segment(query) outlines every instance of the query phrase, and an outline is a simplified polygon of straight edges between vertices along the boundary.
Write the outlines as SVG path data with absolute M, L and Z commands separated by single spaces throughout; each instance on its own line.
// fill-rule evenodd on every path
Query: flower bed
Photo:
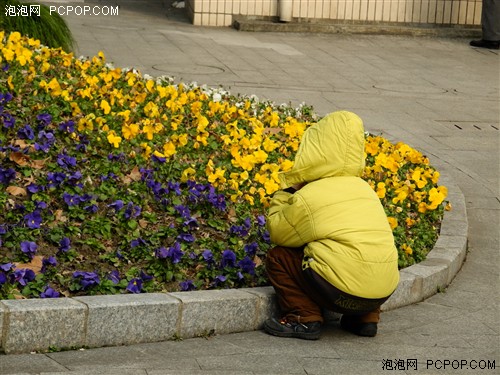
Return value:
M 111 67 L 101 53 L 91 59 L 77 59 L 61 50 L 43 47 L 36 41 L 13 33 L 6 35 L 0 32 L 0 203 L 3 209 L 0 215 L 0 298 L 26 298 L 222 288 L 249 287 L 267 284 L 263 263 L 270 244 L 265 225 L 265 210 L 273 193 L 278 189 L 278 173 L 290 169 L 303 132 L 317 119 L 308 105 L 297 108 L 260 101 L 256 98 L 234 96 L 223 90 L 174 83 L 167 79 L 152 79 L 133 70 Z M 447 188 L 438 185 L 439 174 L 422 154 L 403 143 L 393 144 L 378 136 L 367 135 L 365 178 L 375 190 L 383 203 L 396 239 L 401 268 L 423 259 L 436 242 Z

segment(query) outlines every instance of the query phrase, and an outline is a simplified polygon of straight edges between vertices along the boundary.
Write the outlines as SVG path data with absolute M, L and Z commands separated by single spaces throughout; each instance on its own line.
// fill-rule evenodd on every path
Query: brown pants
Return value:
M 304 323 L 318 321 L 323 323 L 322 308 L 348 315 L 356 315 L 361 323 L 379 323 L 380 306 L 387 298 L 372 300 L 352 296 L 340 291 L 309 269 L 303 272 L 302 263 L 304 255 L 302 248 L 287 248 L 278 246 L 267 252 L 266 267 L 269 279 L 275 290 L 280 308 L 284 316 L 291 320 L 295 320 Z

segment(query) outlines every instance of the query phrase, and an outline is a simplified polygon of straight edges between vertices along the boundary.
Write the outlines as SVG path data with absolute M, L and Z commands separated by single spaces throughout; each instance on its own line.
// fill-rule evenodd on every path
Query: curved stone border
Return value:
M 248 331 L 260 329 L 264 321 L 277 310 L 273 287 L 167 293 L 133 294 L 52 299 L 0 300 L 0 338 L 1 348 L 6 354 L 84 347 L 116 346 L 183 338 Z M 452 179 L 441 177 L 442 184 L 448 187 L 448 198 L 454 209 L 446 212 L 438 241 L 425 261 L 400 271 L 401 281 L 395 293 L 382 306 L 383 311 L 393 309 L 421 301 L 448 286 L 461 267 L 466 255 L 468 223 L 464 196 Z

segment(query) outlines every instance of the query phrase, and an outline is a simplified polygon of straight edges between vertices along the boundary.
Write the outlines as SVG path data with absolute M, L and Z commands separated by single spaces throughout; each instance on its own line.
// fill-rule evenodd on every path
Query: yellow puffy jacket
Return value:
M 330 114 L 306 130 L 296 155 L 295 162 L 291 170 L 279 175 L 282 189 L 303 183 L 307 184 L 293 194 L 280 190 L 273 197 L 268 213 L 267 226 L 273 243 L 284 247 L 300 247 L 305 245 L 303 268 L 309 267 L 338 289 L 355 296 L 373 299 L 387 297 L 395 290 L 399 281 L 398 258 L 391 229 L 380 201 L 373 189 L 361 177 L 365 164 L 363 123 L 357 115 L 343 110 Z

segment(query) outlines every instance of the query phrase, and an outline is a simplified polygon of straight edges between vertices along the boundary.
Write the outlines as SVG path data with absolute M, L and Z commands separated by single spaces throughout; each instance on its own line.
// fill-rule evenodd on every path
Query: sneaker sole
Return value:
M 268 327 L 265 324 L 264 329 L 267 333 L 272 335 L 274 336 L 288 338 L 296 338 L 308 340 L 318 340 L 320 337 L 320 333 L 312 333 L 290 332 L 283 332 L 277 331 Z

